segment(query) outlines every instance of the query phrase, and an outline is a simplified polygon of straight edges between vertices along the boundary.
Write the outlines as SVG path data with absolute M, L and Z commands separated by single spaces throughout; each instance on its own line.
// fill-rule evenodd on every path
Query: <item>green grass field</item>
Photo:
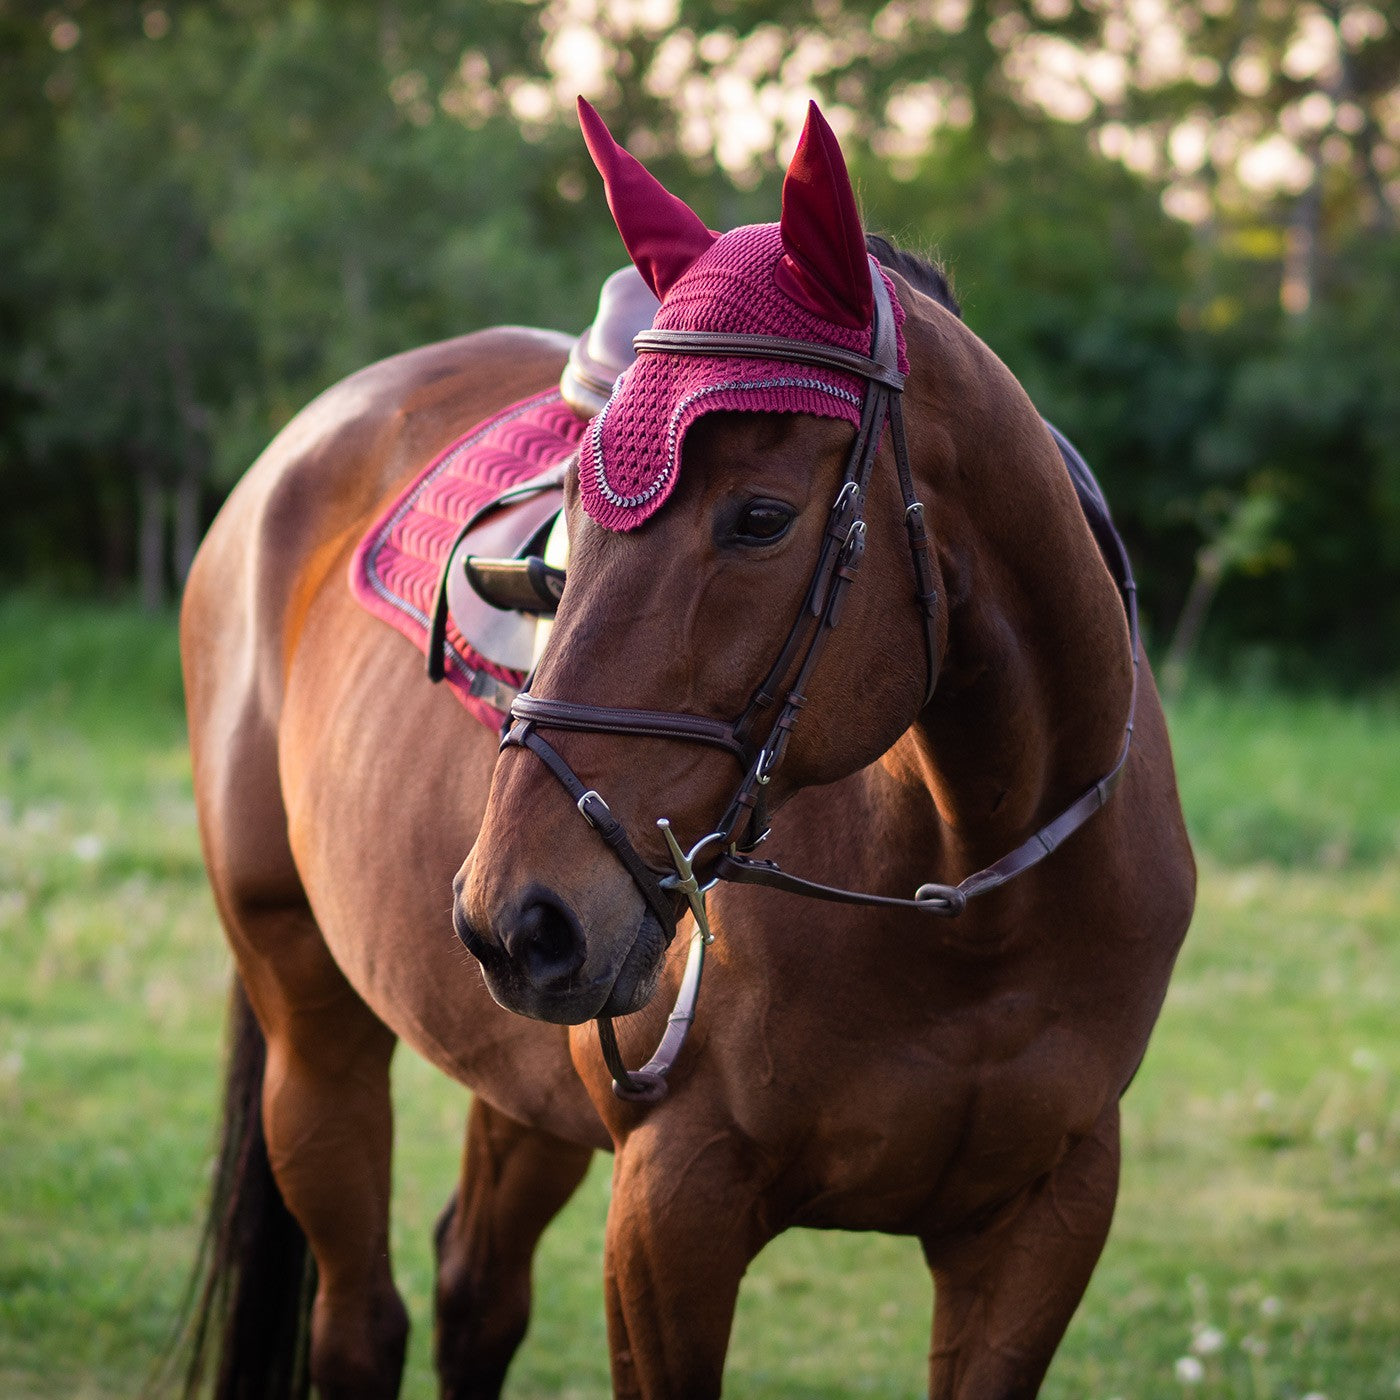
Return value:
M 1188 694 L 1173 717 L 1183 791 L 1203 870 L 1197 917 L 1147 1063 L 1127 1099 L 1124 1187 L 1110 1245 L 1044 1390 L 1049 1397 L 1326 1397 L 1337 1400 L 1400 1396 L 1400 708 L 1394 698 L 1353 702 L 1207 690 Z M 137 1393 L 172 1324 L 190 1261 L 210 1159 L 228 962 L 202 877 L 185 754 L 173 621 L 22 597 L 0 601 L 0 1397 L 118 1397 Z M 745 1283 L 730 1359 L 728 1393 L 763 1397 L 920 1396 L 931 1292 L 916 1246 L 902 1239 L 793 1232 L 764 1252 Z M 546 1239 L 539 1262 L 536 1319 L 513 1373 L 512 1396 L 602 1396 L 607 1385 L 599 1267 L 609 1165 L 604 1158 Z M 433 1395 L 428 1355 L 431 1222 L 454 1181 L 466 1095 L 404 1051 L 395 1067 L 399 1117 L 394 1226 L 396 1269 L 416 1323 L 405 1395 Z

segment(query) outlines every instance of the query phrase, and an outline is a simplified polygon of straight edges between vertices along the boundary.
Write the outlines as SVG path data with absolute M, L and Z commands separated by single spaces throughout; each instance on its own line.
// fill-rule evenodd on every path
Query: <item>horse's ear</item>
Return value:
M 641 164 L 615 141 L 603 120 L 584 98 L 578 97 L 578 114 L 587 147 L 603 178 L 609 206 L 630 257 L 659 300 L 671 286 L 717 238 L 684 202 L 667 191 Z
M 774 275 L 785 294 L 822 318 L 857 330 L 869 326 L 873 313 L 873 291 L 865 240 L 847 169 L 835 135 L 813 101 L 797 148 L 785 178 L 782 196 L 781 232 L 785 255 Z

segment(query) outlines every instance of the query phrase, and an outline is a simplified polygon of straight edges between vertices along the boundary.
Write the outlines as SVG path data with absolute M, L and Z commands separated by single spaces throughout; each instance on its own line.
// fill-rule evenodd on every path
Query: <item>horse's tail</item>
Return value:
M 261 1105 L 267 1045 L 240 979 L 235 979 L 231 997 L 223 1124 L 213 1178 L 212 1196 L 186 1305 L 182 1337 L 183 1395 L 189 1400 L 211 1379 L 216 1400 L 299 1400 L 309 1394 L 310 1318 L 316 1271 L 303 1233 L 284 1203 L 271 1170 L 263 1128 Z

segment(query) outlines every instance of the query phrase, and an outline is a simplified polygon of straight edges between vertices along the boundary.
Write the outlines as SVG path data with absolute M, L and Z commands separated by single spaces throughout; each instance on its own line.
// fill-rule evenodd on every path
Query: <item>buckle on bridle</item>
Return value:
M 599 825 L 589 810 L 589 804 L 596 801 L 602 808 L 604 812 L 611 816 L 611 810 L 606 802 L 596 790 L 588 789 L 579 798 L 576 804 L 578 810 L 591 827 L 599 830 Z
M 771 772 L 777 761 L 777 750 L 765 746 L 760 752 L 755 767 L 755 781 L 761 786 L 767 786 L 771 779 Z
M 828 529 L 833 536 L 844 541 L 851 528 L 850 517 L 858 512 L 859 483 L 854 480 L 848 480 L 842 486 L 832 505 Z

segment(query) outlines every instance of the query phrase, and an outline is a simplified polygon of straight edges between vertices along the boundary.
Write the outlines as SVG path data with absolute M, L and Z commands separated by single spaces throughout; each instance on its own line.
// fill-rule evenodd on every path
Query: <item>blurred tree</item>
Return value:
M 4 74 L 27 101 L 28 136 L 48 137 L 51 160 L 39 165 L 18 140 L 5 154 L 34 190 L 30 205 L 0 231 L 16 254 L 6 288 L 14 332 L 1 368 L 15 411 L 6 414 L 5 476 L 23 478 L 30 510 L 6 519 L 10 558 L 29 572 L 104 557 L 111 572 L 124 571 L 133 518 L 141 596 L 154 607 L 187 568 L 206 513 L 208 477 L 225 490 L 282 422 L 326 384 L 378 356 L 511 316 L 580 324 L 612 256 L 602 224 L 592 245 L 576 236 L 553 186 L 563 135 L 522 148 L 517 129 L 498 116 L 476 131 L 444 114 L 435 99 L 458 65 L 462 20 L 501 64 L 529 65 L 531 31 L 522 5 L 442 4 L 430 16 L 387 5 L 208 0 L 171 10 L 152 4 L 54 10 L 27 24 L 6 14 L 25 60 Z
M 371 358 L 502 319 L 581 326 L 620 250 L 571 114 L 579 90 L 603 104 L 620 135 L 717 228 L 772 215 L 780 168 L 813 95 L 847 137 L 871 221 L 951 262 L 972 323 L 1098 467 L 1141 564 L 1148 613 L 1164 639 L 1189 595 L 1205 646 L 1252 638 L 1373 673 L 1400 665 L 1400 626 L 1363 626 L 1364 601 L 1400 598 L 1400 367 L 1385 318 L 1400 301 L 1394 213 L 1400 193 L 1400 31 L 1391 12 L 1366 0 L 753 0 L 170 0 L 54 0 L 45 8 L 0 0 L 0 77 L 8 116 L 0 144 L 0 463 L 9 510 L 0 518 L 0 571 L 53 577 L 126 576 L 136 554 L 148 596 L 184 568 L 195 526 L 270 435 L 320 388 Z
M 1163 213 L 1155 191 L 1083 143 L 1071 129 L 1051 125 L 1027 129 L 988 152 L 973 130 L 949 133 L 923 161 L 895 180 L 876 163 L 859 166 L 868 215 L 911 246 L 935 251 L 950 267 L 966 318 L 1017 375 L 1042 413 L 1070 434 L 1099 474 L 1139 567 L 1149 622 L 1161 633 L 1177 611 L 1183 591 L 1183 554 L 1190 550 L 1193 443 L 1203 424 L 1216 411 L 1223 392 L 1211 342 L 1182 321 L 1181 306 L 1189 294 L 1190 230 Z
M 168 567 L 183 579 L 202 531 L 201 495 L 218 408 L 233 395 L 251 360 L 252 335 L 210 245 L 209 230 L 190 183 L 174 162 L 164 163 L 156 179 L 146 173 L 150 153 L 171 136 L 163 116 L 128 104 L 99 128 L 67 168 L 59 194 L 60 217 L 34 256 L 55 293 L 47 309 L 47 341 L 29 366 L 28 385 L 36 401 L 27 438 L 40 459 L 62 472 L 64 463 L 79 464 L 117 518 L 104 524 L 107 533 L 121 528 L 123 488 L 134 482 L 138 509 L 138 570 L 143 600 L 153 608 L 165 601 Z

